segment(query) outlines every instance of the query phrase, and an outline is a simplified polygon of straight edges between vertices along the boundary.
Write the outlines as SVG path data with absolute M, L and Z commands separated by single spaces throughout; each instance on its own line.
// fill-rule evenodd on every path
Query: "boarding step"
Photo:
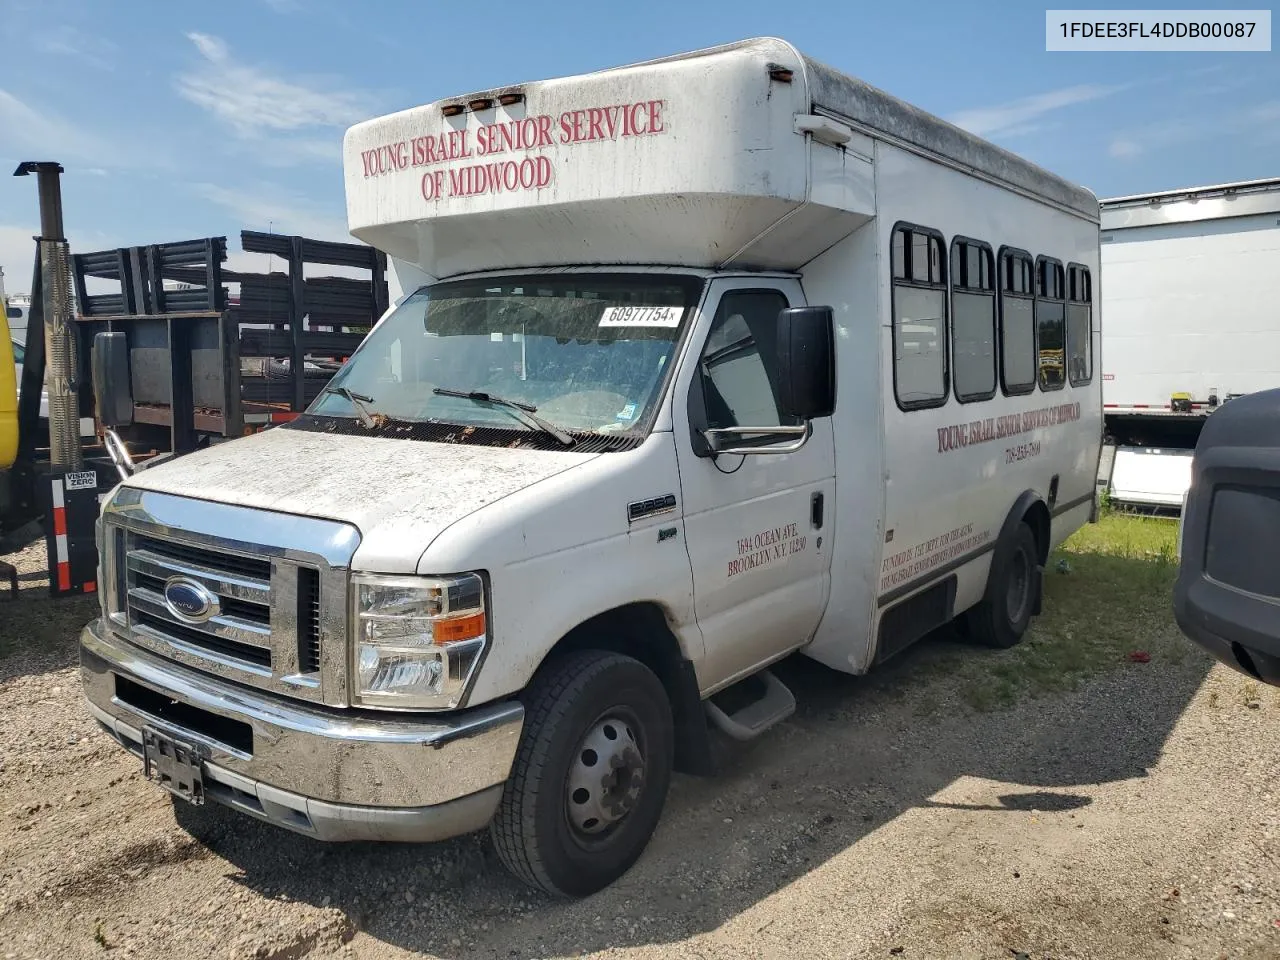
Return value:
M 738 741 L 753 740 L 794 713 L 797 701 L 790 689 L 768 670 L 763 670 L 712 696 L 706 703 L 707 715 L 715 726 L 726 735 Z

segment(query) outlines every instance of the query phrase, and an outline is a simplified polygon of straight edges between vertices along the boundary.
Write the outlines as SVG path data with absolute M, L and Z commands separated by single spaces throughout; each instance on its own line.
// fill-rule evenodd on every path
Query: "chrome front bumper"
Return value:
M 500 703 L 440 717 L 378 716 L 312 706 L 216 680 L 142 650 L 115 636 L 97 619 L 80 634 L 81 677 L 90 712 L 124 747 L 141 756 L 144 727 L 150 727 L 199 747 L 206 796 L 255 817 L 321 840 L 435 841 L 480 829 L 492 818 L 514 758 L 525 715 L 520 703 Z

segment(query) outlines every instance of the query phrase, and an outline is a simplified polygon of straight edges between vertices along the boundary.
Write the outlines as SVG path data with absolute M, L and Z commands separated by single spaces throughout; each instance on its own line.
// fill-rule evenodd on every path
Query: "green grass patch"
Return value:
M 1009 651 L 982 651 L 960 668 L 964 699 L 977 711 L 1008 707 L 1022 697 L 1073 688 L 1081 681 L 1100 672 L 1127 664 L 1131 654 L 1150 656 L 1150 661 L 1182 665 L 1192 658 L 1204 659 L 1179 632 L 1172 614 L 1172 586 L 1177 574 L 1176 520 L 1107 512 L 1094 525 L 1086 525 L 1053 553 L 1046 568 L 1044 613 L 1036 619 L 1022 643 Z
M 1106 510 L 1095 524 L 1087 524 L 1074 534 L 1057 553 L 1064 555 L 1089 554 L 1150 562 L 1158 567 L 1176 566 L 1177 519 L 1149 516 Z

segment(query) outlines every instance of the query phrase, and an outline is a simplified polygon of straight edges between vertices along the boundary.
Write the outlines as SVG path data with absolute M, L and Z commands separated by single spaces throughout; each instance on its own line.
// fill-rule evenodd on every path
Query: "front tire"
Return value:
M 1010 540 L 995 552 L 989 576 L 987 593 L 982 601 L 966 613 L 964 622 L 965 632 L 972 641 L 985 646 L 1004 649 L 1013 647 L 1021 641 L 1031 621 L 1037 598 L 1036 593 L 1040 580 L 1039 552 L 1035 536 L 1028 524 L 1024 522 L 1019 524 Z
M 671 777 L 674 743 L 671 707 L 661 682 L 647 667 L 631 657 L 600 651 L 580 651 L 548 664 L 535 678 L 525 695 L 526 719 L 517 755 L 491 828 L 495 849 L 505 866 L 524 882 L 560 897 L 583 897 L 599 891 L 623 875 L 643 853 L 660 818 Z

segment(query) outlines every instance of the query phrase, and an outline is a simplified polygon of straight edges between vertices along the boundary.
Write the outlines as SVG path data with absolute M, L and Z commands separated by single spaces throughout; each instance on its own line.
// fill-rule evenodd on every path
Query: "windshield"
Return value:
M 615 434 L 641 429 L 656 407 L 679 337 L 701 289 L 699 278 L 652 274 L 628 275 L 558 274 L 549 276 L 448 281 L 424 287 L 405 300 L 367 339 L 308 411 L 313 414 L 360 419 L 373 426 L 387 421 L 434 422 L 535 431 L 538 424 L 520 412 L 536 412 L 537 418 L 564 431 Z M 465 394 L 476 394 L 521 405 L 521 410 Z

